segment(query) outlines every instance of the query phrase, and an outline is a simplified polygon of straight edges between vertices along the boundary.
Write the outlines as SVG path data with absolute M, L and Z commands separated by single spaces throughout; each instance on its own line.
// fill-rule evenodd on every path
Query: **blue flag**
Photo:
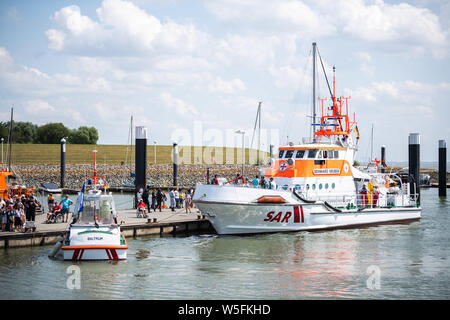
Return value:
M 78 197 L 79 208 L 78 211 L 78 217 L 79 215 L 83 210 L 84 194 L 85 188 L 85 184 L 84 182 L 80 193 Z

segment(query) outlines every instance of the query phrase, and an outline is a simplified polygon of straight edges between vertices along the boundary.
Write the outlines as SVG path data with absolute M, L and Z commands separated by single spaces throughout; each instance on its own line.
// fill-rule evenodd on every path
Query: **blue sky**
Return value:
M 262 127 L 268 132 L 262 146 L 267 150 L 269 143 L 284 144 L 287 138 L 296 142 L 309 134 L 308 115 L 311 111 L 311 72 L 307 63 L 312 42 L 316 41 L 330 77 L 333 64 L 337 69 L 337 95 L 351 96 L 350 105 L 358 120 L 361 136 L 358 159 L 365 161 L 369 158 L 370 130 L 374 124 L 374 149 L 377 157 L 381 144 L 386 145 L 388 160 L 397 161 L 407 160 L 407 141 L 409 132 L 419 132 L 421 136 L 421 160 L 436 161 L 438 139 L 450 140 L 449 112 L 450 92 L 450 3 L 444 0 L 391 1 L 335 0 L 310 1 L 284 0 L 273 1 L 253 0 L 178 1 L 174 0 L 35 1 L 0 1 L 0 118 L 6 122 L 11 107 L 15 108 L 15 120 L 38 123 L 61 122 L 71 128 L 87 125 L 99 128 L 100 144 L 126 144 L 130 115 L 134 116 L 135 124 L 147 126 L 149 140 L 168 145 L 175 139 L 181 144 L 240 145 L 240 137 L 229 133 L 244 127 L 248 133 L 247 144 L 250 140 L 258 102 L 263 101 Z M 319 81 L 319 95 L 324 98 L 328 94 L 322 77 Z

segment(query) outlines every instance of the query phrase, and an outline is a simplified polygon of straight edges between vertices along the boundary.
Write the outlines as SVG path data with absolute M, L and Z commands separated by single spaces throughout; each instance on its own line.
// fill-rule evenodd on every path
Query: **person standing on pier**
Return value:
M 38 204 L 35 199 L 32 195 L 28 195 L 28 200 L 26 201 L 27 213 L 28 211 L 27 218 L 26 216 L 27 221 L 35 221 L 35 215 Z
M 69 197 L 67 194 L 64 199 L 61 200 L 60 204 L 62 208 L 62 210 L 61 211 L 64 217 L 65 222 L 69 221 L 68 220 L 69 210 L 70 205 L 74 204 L 73 203 L 73 201 L 69 199 Z
M 149 187 L 147 186 L 144 190 L 142 195 L 142 199 L 148 210 L 148 212 L 150 211 L 149 198 Z
M 179 208 L 180 206 L 180 200 L 178 188 L 177 187 L 174 191 L 174 195 L 176 203 L 176 208 Z
M 184 195 L 184 199 L 185 203 L 186 213 L 191 213 L 191 208 L 190 210 L 191 204 L 191 197 L 188 192 L 187 190 Z
M 151 207 L 154 211 L 155 213 L 156 209 L 156 205 L 157 201 L 156 196 L 156 191 L 157 190 L 153 189 L 152 193 L 151 197 L 152 195 L 152 202 Z
M 162 210 L 163 195 L 161 189 L 158 189 L 157 193 L 156 194 L 157 208 L 159 208 L 160 213 Z
M 173 189 L 171 189 L 169 193 L 170 203 L 170 205 L 171 211 L 175 211 L 176 202 L 175 193 Z
M 48 204 L 48 215 L 49 215 L 53 212 L 53 208 L 55 203 L 55 199 L 52 194 L 53 193 L 49 193 L 47 200 Z
M 7 220 L 7 216 L 5 211 L 6 207 L 6 204 L 4 200 L 0 197 L 0 217 L 1 231 L 5 231 Z

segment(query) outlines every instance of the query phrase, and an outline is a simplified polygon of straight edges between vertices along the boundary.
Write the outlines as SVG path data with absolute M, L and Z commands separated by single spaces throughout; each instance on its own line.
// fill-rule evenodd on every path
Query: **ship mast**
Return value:
M 313 42 L 313 54 L 312 52 L 313 58 L 313 66 L 312 70 L 313 74 L 313 87 L 312 85 L 313 91 L 312 93 L 313 97 L 313 106 L 312 123 L 316 125 L 316 90 L 315 86 L 316 82 L 315 76 L 316 72 L 316 42 Z M 313 136 L 316 130 L 314 125 L 312 126 L 313 134 Z

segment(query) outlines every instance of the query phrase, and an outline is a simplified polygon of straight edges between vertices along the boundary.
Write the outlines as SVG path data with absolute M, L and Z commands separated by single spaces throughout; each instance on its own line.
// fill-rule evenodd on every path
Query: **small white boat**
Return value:
M 41 183 L 38 188 L 38 190 L 40 190 L 44 192 L 51 193 L 62 193 L 62 189 L 57 186 L 56 184 L 50 183 Z
M 85 182 L 76 202 L 75 209 L 74 220 L 70 225 L 70 230 L 63 240 L 56 244 L 50 256 L 55 257 L 63 255 L 63 259 L 75 261 L 84 260 L 125 260 L 127 257 L 128 244 L 120 229 L 120 225 L 117 224 L 117 215 L 114 200 L 111 192 L 107 194 L 106 187 L 104 192 L 98 190 L 106 185 L 103 181 L 104 177 L 97 177 L 94 161 L 94 177 L 86 177 L 93 180 L 87 180 L 92 183 L 87 185 Z M 85 193 L 85 187 L 89 188 Z
M 120 226 L 114 221 L 114 217 L 116 216 L 112 194 L 102 194 L 100 190 L 95 190 L 84 195 L 83 203 L 83 207 L 76 222 L 71 224 L 69 233 L 62 245 L 61 249 L 64 255 L 64 260 L 125 260 L 127 256 L 128 243 L 120 230 Z M 76 208 L 80 207 L 79 203 Z
M 410 194 L 410 185 L 394 174 L 380 173 L 376 170 L 362 172 L 353 166 L 359 138 L 355 118 L 349 119 L 348 97 L 335 98 L 333 80 L 333 94 L 330 88 L 331 106 L 323 105 L 326 99 L 322 99 L 322 115 L 319 123 L 312 123 L 314 136 L 310 139 L 304 139 L 301 144 L 290 143 L 279 148 L 278 156 L 272 160 L 272 167 L 265 172 L 266 181 L 272 178 L 277 187 L 270 189 L 251 187 L 247 184 L 241 185 L 222 184 L 216 185 L 197 185 L 193 198 L 195 205 L 208 219 L 218 234 L 245 234 L 296 231 L 308 231 L 329 229 L 359 227 L 380 224 L 417 221 L 422 217 L 417 194 Z M 364 183 L 368 187 L 365 192 L 360 192 Z

